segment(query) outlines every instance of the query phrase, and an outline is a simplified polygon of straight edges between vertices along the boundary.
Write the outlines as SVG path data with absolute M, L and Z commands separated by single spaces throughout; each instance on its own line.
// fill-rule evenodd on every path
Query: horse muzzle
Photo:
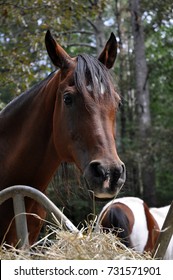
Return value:
M 112 163 L 111 165 L 103 163 L 102 161 L 92 160 L 85 169 L 84 173 L 84 177 L 86 181 L 89 190 L 93 193 L 96 198 L 103 199 L 110 199 L 116 196 L 116 195 L 120 190 L 124 184 L 126 179 L 126 169 L 124 163 L 120 162 L 119 164 Z

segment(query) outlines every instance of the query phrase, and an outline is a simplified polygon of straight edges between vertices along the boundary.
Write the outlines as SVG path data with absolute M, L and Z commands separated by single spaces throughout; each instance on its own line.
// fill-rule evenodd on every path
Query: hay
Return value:
M 63 230 L 56 230 L 56 240 L 53 241 L 51 246 L 48 246 L 47 243 L 48 238 L 46 236 L 41 242 L 34 245 L 29 251 L 19 250 L 15 248 L 11 247 L 8 248 L 4 246 L 0 246 L 0 255 L 1 259 L 10 260 L 49 260 L 113 260 L 152 260 L 151 256 L 148 254 L 140 254 L 122 244 L 118 238 L 114 235 L 110 233 L 107 234 L 103 233 L 98 233 L 88 232 L 83 234 L 83 237 L 79 237 L 74 234 L 68 232 Z

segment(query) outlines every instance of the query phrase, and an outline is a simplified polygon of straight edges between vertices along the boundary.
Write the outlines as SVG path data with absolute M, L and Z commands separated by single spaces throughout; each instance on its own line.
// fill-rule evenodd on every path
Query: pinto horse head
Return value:
M 81 171 L 87 183 L 89 190 L 93 192 L 96 197 L 101 198 L 110 198 L 115 196 L 116 192 L 121 188 L 125 181 L 125 165 L 120 159 L 117 153 L 115 139 L 115 125 L 118 106 L 120 102 L 120 98 L 116 91 L 109 73 L 109 69 L 113 66 L 117 52 L 117 43 L 113 32 L 110 37 L 98 59 L 86 54 L 80 55 L 72 59 L 59 44 L 55 40 L 48 30 L 45 39 L 46 47 L 50 58 L 55 66 L 60 68 L 59 83 L 57 89 L 56 101 L 55 105 L 53 121 L 53 128 L 54 142 L 57 153 L 61 161 L 74 162 Z
M 111 232 L 121 239 L 122 243 L 123 243 L 128 247 L 130 247 L 137 251 L 142 253 L 145 251 L 152 251 L 154 247 L 159 234 L 159 228 L 158 219 L 154 212 L 160 213 L 159 207 L 157 211 L 153 207 L 153 210 L 149 209 L 145 202 L 141 199 L 136 197 L 123 197 L 121 198 L 117 198 L 110 201 L 104 206 L 98 217 L 95 230 L 99 232 L 101 227 L 104 232 Z M 161 213 L 164 220 L 163 210 Z

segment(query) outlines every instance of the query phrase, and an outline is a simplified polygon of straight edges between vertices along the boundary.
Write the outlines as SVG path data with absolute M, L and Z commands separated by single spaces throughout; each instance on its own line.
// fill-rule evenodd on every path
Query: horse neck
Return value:
M 40 185 L 43 191 L 46 187 L 57 168 L 60 163 L 54 146 L 53 137 L 53 116 L 55 101 L 59 78 L 59 74 L 57 73 L 46 82 L 42 84 L 44 85 L 37 90 L 27 92 L 28 96 L 20 96 L 24 99 L 17 107 L 17 103 L 10 106 L 15 105 L 15 109 L 5 112 L 3 129 L 4 137 L 3 136 L 4 141 L 0 142 L 0 147 L 6 145 L 6 153 L 3 159 L 3 166 L 8 167 L 9 173 L 15 170 L 15 176 L 11 175 L 9 180 L 5 181 L 6 185 L 13 184 L 27 184 L 39 187 Z M 8 140 L 8 145 L 6 144 Z

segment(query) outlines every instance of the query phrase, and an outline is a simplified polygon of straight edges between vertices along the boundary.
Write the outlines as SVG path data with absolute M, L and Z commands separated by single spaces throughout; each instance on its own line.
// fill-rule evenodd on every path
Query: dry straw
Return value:
M 148 254 L 140 254 L 122 244 L 116 236 L 111 233 L 97 233 L 93 232 L 90 226 L 83 230 L 83 237 L 79 237 L 75 234 L 68 232 L 64 230 L 54 229 L 51 225 L 51 232 L 48 234 L 40 241 L 31 247 L 29 251 L 23 250 L 19 250 L 13 247 L 1 246 L 0 251 L 0 255 L 1 259 L 8 259 L 12 260 L 17 259 L 24 260 L 28 259 L 33 260 L 73 260 L 71 259 L 78 260 L 151 260 L 151 256 Z M 57 237 L 52 241 L 50 243 L 50 238 L 52 234 Z

